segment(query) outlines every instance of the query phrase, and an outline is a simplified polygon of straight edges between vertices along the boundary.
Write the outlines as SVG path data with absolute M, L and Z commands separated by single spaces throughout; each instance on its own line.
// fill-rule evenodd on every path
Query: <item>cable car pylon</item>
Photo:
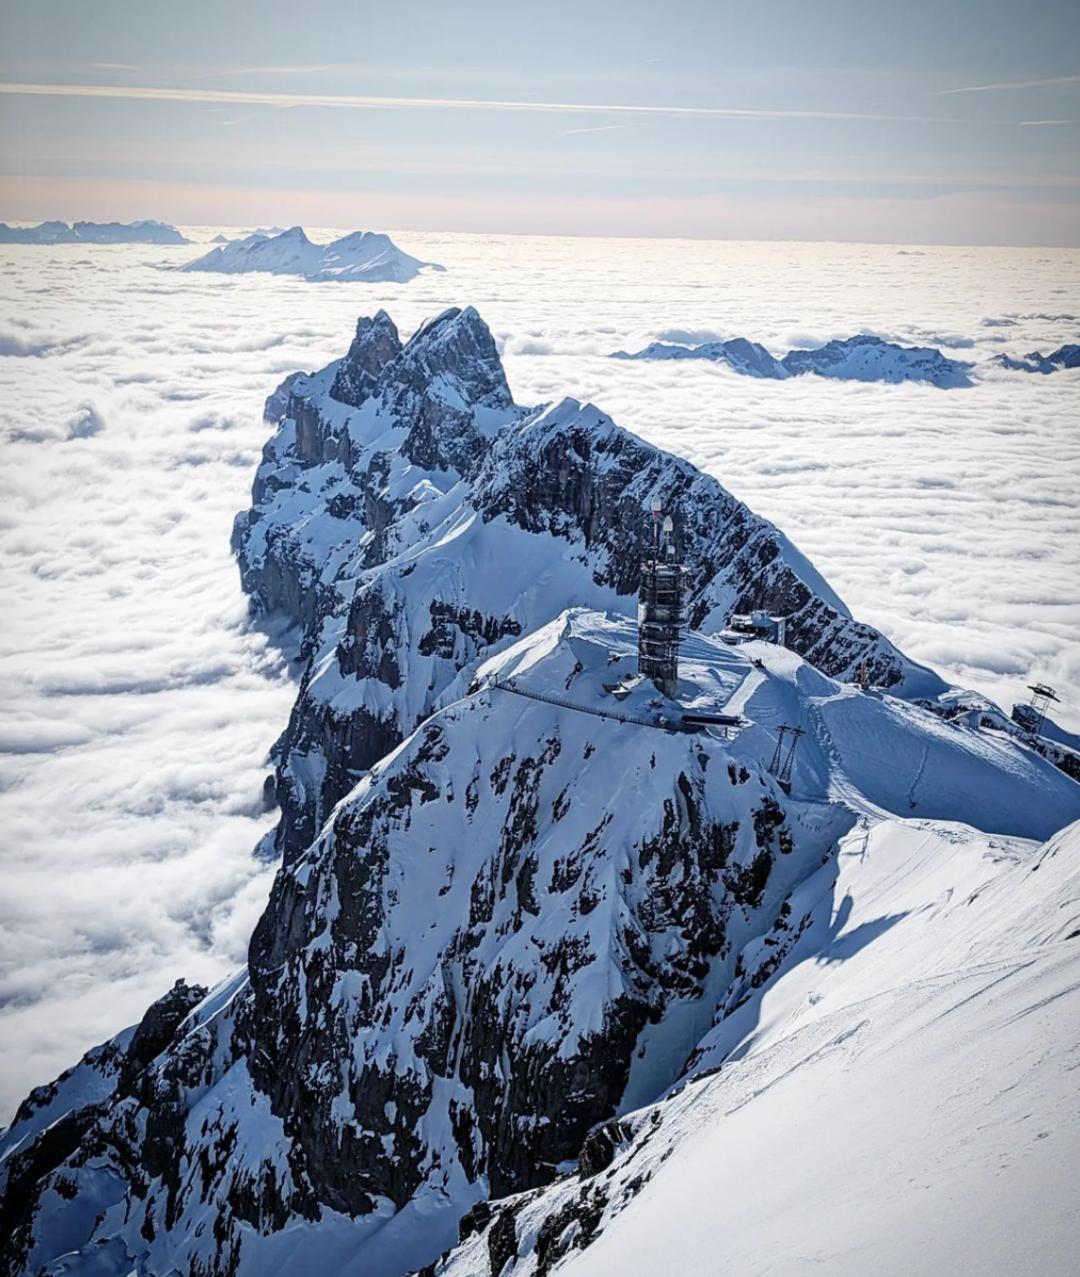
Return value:
M 776 778 L 778 784 L 785 793 L 790 794 L 793 763 L 798 741 L 805 733 L 804 729 L 784 723 L 779 726 L 779 735 L 767 771 Z M 785 737 L 789 738 L 785 753 Z

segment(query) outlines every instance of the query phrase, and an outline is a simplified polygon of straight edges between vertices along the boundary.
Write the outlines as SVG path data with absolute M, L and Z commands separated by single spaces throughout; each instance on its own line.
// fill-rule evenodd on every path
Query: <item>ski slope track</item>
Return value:
M 942 1265 L 982 1273 L 1065 1272 L 1078 1239 L 1075 1023 L 1080 972 L 1080 793 L 1067 740 L 1028 742 L 1002 710 L 945 683 L 855 618 L 796 547 L 707 476 L 619 428 L 599 408 L 569 400 L 530 409 L 514 404 L 488 327 L 471 308 L 442 312 L 404 342 L 385 312 L 360 320 L 349 352 L 322 371 L 292 374 L 266 404 L 273 431 L 233 541 L 256 610 L 292 621 L 305 672 L 275 759 L 280 822 L 261 850 L 281 863 L 244 969 L 211 991 L 179 981 L 133 1026 L 27 1097 L 0 1143 L 0 1227 L 7 1275 L 254 1277 L 643 1273 L 936 1273 Z M 678 703 L 635 681 L 637 578 L 653 499 L 672 512 L 691 585 Z M 789 647 L 723 641 L 730 613 L 756 607 L 787 616 Z M 803 727 L 788 788 L 767 770 L 781 724 Z M 736 731 L 676 729 L 682 711 L 738 716 Z

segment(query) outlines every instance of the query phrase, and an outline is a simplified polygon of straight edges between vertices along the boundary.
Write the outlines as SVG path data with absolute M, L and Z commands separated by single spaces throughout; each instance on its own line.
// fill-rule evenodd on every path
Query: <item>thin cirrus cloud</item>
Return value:
M 1034 88 L 1071 87 L 1080 86 L 1080 74 L 1048 78 L 999 82 L 959 87 L 940 91 L 945 96 L 959 94 L 995 92 Z
M 569 136 L 616 131 L 623 129 L 626 126 L 620 125 L 600 125 L 587 127 L 570 129 L 562 131 L 562 136 Z
M 977 122 L 966 118 L 872 112 L 654 104 L 599 103 L 486 99 L 429 98 L 408 96 L 290 93 L 268 91 L 82 84 L 25 83 L 0 83 L 0 94 L 31 96 L 79 97 L 202 103 L 257 104 L 279 107 L 306 107 L 372 110 L 401 109 L 428 109 L 524 113 L 585 114 L 748 119 L 799 119 L 825 121 L 866 121 L 941 124 L 965 124 Z

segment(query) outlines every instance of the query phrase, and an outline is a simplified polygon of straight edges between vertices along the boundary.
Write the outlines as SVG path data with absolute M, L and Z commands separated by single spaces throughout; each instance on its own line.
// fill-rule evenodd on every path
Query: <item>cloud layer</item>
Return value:
M 571 395 L 596 400 L 623 425 L 694 460 L 786 530 L 859 614 L 952 678 L 1011 702 L 1033 675 L 1059 687 L 1073 727 L 1080 727 L 1080 543 L 1075 494 L 1080 487 L 1075 372 L 1042 379 L 1003 370 L 959 397 L 928 387 L 798 381 L 757 382 L 709 365 L 622 364 L 605 356 L 677 332 L 723 338 L 749 331 L 775 349 L 866 330 L 906 343 L 955 344 L 974 357 L 1052 348 L 1077 336 L 1080 254 L 1069 252 L 545 239 L 400 233 L 403 249 L 447 264 L 447 273 L 402 286 L 316 285 L 275 277 L 222 278 L 164 273 L 192 251 L 139 246 L 0 249 L 0 545 L 6 613 L 0 652 L 5 708 L 0 745 L 0 1116 L 26 1092 L 137 1015 L 179 975 L 211 981 L 244 959 L 248 933 L 268 891 L 270 870 L 250 853 L 271 819 L 260 807 L 267 749 L 285 723 L 293 687 L 273 645 L 250 627 L 227 545 L 232 514 L 243 506 L 266 429 L 258 419 L 263 398 L 288 370 L 315 367 L 344 352 L 357 315 L 385 305 L 404 331 L 447 304 L 476 304 L 501 342 L 514 395 L 525 404 Z

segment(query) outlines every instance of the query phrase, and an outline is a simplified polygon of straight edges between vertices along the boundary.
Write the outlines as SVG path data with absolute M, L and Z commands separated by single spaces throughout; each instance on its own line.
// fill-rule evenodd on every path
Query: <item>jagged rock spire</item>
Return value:
M 473 306 L 462 308 L 452 307 L 422 325 L 405 346 L 402 353 L 402 379 L 432 383 L 442 375 L 452 378 L 470 404 L 503 409 L 510 407 L 513 401 L 495 343 L 489 328 Z
M 381 309 L 372 317 L 363 316 L 358 319 L 355 336 L 347 354 L 341 362 L 330 393 L 335 400 L 358 407 L 373 391 L 383 371 L 401 352 L 402 345 L 396 326 L 385 310 Z

